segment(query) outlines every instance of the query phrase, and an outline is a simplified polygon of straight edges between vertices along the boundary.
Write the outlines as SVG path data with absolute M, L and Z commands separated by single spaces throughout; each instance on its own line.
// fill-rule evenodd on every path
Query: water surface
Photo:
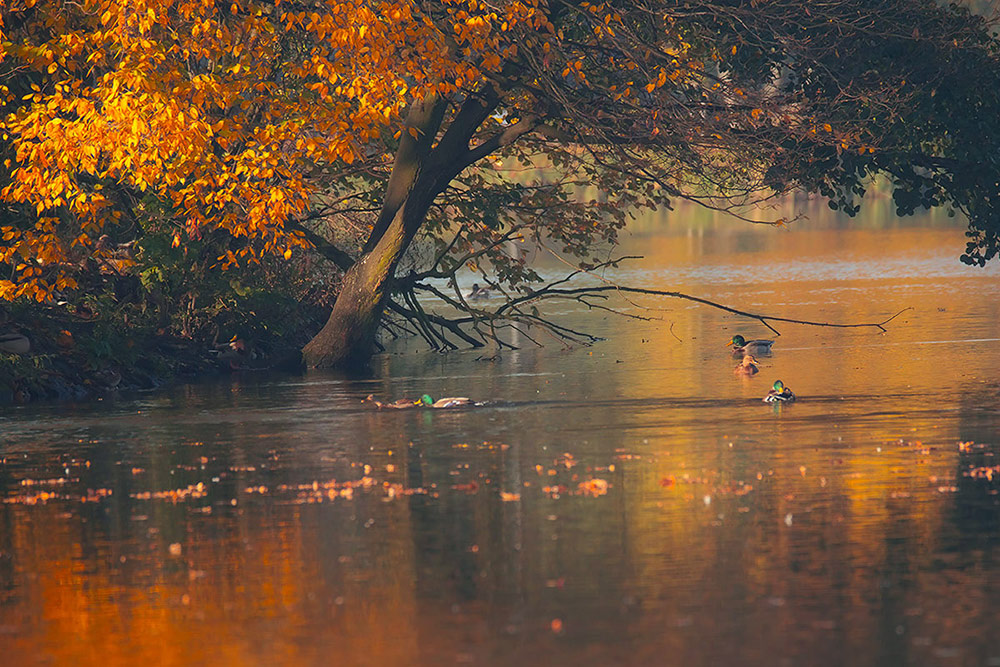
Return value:
M 878 321 L 911 307 L 886 328 L 841 330 L 787 325 L 757 378 L 736 378 L 724 344 L 734 332 L 757 338 L 771 333 L 759 324 L 687 302 L 641 298 L 614 307 L 652 320 L 626 319 L 568 304 L 556 309 L 562 320 L 608 338 L 594 347 L 525 346 L 492 362 L 477 361 L 478 353 L 428 354 L 412 343 L 379 357 L 372 379 L 316 372 L 303 376 L 246 376 L 113 401 L 6 408 L 0 418 L 0 648 L 5 664 L 346 664 L 1000 665 L 995 633 L 1000 624 L 1000 351 L 1000 272 L 959 265 L 962 229 L 926 221 L 883 228 L 806 224 L 792 231 L 752 228 L 734 223 L 638 227 L 625 244 L 647 258 L 607 276 L 633 285 L 683 290 L 745 309 L 804 319 L 846 322 Z M 377 411 L 360 400 L 370 393 L 389 399 L 425 393 L 496 401 L 492 406 L 456 411 Z M 778 377 L 795 390 L 801 401 L 776 408 L 759 400 Z

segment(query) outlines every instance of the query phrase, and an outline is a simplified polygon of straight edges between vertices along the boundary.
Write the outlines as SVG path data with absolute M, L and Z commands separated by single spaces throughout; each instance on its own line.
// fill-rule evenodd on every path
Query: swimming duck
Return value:
M 477 283 L 473 283 L 472 287 L 467 298 L 476 300 L 488 298 L 490 295 L 490 288 L 481 286 Z
M 795 396 L 793 392 L 783 384 L 782 380 L 776 380 L 773 385 L 773 387 L 763 399 L 764 402 L 774 403 L 777 402 L 791 402 L 795 400 Z
M 741 375 L 751 376 L 757 373 L 759 369 L 757 365 L 758 361 L 754 356 L 748 354 L 743 356 L 742 363 L 734 368 L 734 374 Z
M 733 336 L 727 345 L 732 345 L 733 356 L 741 356 L 749 354 L 770 354 L 774 340 L 757 339 L 748 341 L 741 335 L 738 334 Z
M 241 339 L 235 337 L 228 343 L 216 345 L 216 349 L 213 350 L 220 365 L 226 367 L 230 370 L 240 370 L 246 367 L 247 362 L 251 357 L 251 353 L 248 349 L 246 343 Z
M 458 407 L 476 404 L 468 397 L 448 397 L 435 400 L 429 395 L 425 394 L 418 399 L 399 399 L 390 403 L 384 403 L 379 401 L 372 395 L 367 396 L 362 402 L 373 402 L 378 409 L 401 409 L 424 408 L 432 408 L 436 409 Z
M 384 403 L 378 400 L 373 395 L 369 395 L 361 402 L 371 402 L 379 409 L 410 409 L 422 406 L 421 400 L 405 399 L 399 399 L 392 402 Z
M 445 408 L 465 406 L 474 404 L 470 398 L 464 397 L 448 397 L 439 399 L 435 401 L 431 396 L 425 394 L 421 396 L 419 404 L 425 407 L 438 408 Z

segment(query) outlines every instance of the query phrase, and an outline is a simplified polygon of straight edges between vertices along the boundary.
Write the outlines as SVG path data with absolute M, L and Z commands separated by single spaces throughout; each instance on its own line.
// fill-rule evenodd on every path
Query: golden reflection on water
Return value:
M 626 245 L 641 248 L 645 262 L 614 277 L 659 289 L 681 289 L 754 311 L 829 321 L 875 321 L 911 306 L 885 333 L 777 325 L 782 335 L 756 378 L 736 378 L 724 344 L 734 332 L 757 338 L 769 332 L 758 324 L 682 302 L 636 302 L 661 308 L 651 322 L 567 314 L 610 338 L 592 349 L 523 349 L 492 365 L 473 361 L 475 354 L 415 355 L 410 347 L 384 357 L 378 380 L 358 382 L 321 374 L 177 389 L 173 394 L 65 414 L 40 407 L 8 416 L 0 470 L 0 646 L 9 664 L 454 664 L 884 664 L 1000 664 L 992 634 L 1000 617 L 996 554 L 1000 533 L 996 480 L 981 477 L 1000 463 L 1000 355 L 997 351 L 998 273 L 954 266 L 962 232 L 952 227 L 782 231 L 715 228 L 650 234 L 640 226 Z M 500 399 L 497 407 L 455 412 L 375 412 L 358 402 L 370 392 L 392 398 L 426 392 Z M 773 408 L 759 400 L 778 376 L 800 395 L 797 403 Z

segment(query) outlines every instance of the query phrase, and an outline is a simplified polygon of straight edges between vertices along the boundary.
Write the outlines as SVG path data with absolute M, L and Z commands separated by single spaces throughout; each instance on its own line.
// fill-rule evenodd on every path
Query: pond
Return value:
M 0 646 L 5 664 L 348 664 L 1000 665 L 1000 368 L 1000 269 L 962 266 L 962 227 L 941 219 L 841 221 L 820 211 L 789 229 L 763 228 L 682 211 L 634 225 L 622 251 L 646 256 L 604 277 L 628 285 L 683 291 L 755 312 L 830 322 L 877 322 L 909 307 L 882 331 L 775 324 L 782 334 L 756 377 L 737 377 L 725 344 L 733 334 L 769 337 L 761 324 L 690 302 L 642 297 L 608 304 L 641 320 L 564 303 L 553 312 L 561 321 L 606 338 L 592 347 L 530 346 L 484 362 L 474 350 L 439 356 L 410 341 L 390 348 L 367 379 L 314 371 L 302 376 L 245 376 L 101 402 L 4 408 L 0 418 Z M 380 411 L 361 400 L 369 394 L 390 399 L 423 394 L 468 396 L 493 403 L 472 409 Z M 800 397 L 792 404 L 772 406 L 760 400 L 779 377 Z

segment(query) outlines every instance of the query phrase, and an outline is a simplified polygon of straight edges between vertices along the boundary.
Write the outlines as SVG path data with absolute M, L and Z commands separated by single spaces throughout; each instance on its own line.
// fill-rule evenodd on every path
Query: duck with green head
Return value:
M 761 339 L 747 340 L 741 335 L 738 334 L 733 336 L 727 344 L 732 346 L 732 351 L 734 356 L 756 355 L 761 354 L 770 354 L 774 341 Z
M 776 380 L 774 383 L 772 388 L 764 398 L 763 401 L 770 403 L 778 403 L 791 402 L 795 400 L 795 395 L 789 388 L 785 386 L 781 380 Z
M 423 394 L 418 402 L 420 406 L 438 409 L 465 406 L 473 404 L 472 399 L 465 397 L 447 397 L 435 400 L 429 394 Z
M 481 405 L 473 402 L 470 398 L 464 397 L 448 397 L 435 400 L 429 394 L 424 394 L 418 399 L 403 398 L 392 402 L 382 402 L 378 400 L 372 395 L 367 396 L 362 402 L 371 402 L 379 409 L 398 409 L 431 408 L 439 409 L 472 405 Z

